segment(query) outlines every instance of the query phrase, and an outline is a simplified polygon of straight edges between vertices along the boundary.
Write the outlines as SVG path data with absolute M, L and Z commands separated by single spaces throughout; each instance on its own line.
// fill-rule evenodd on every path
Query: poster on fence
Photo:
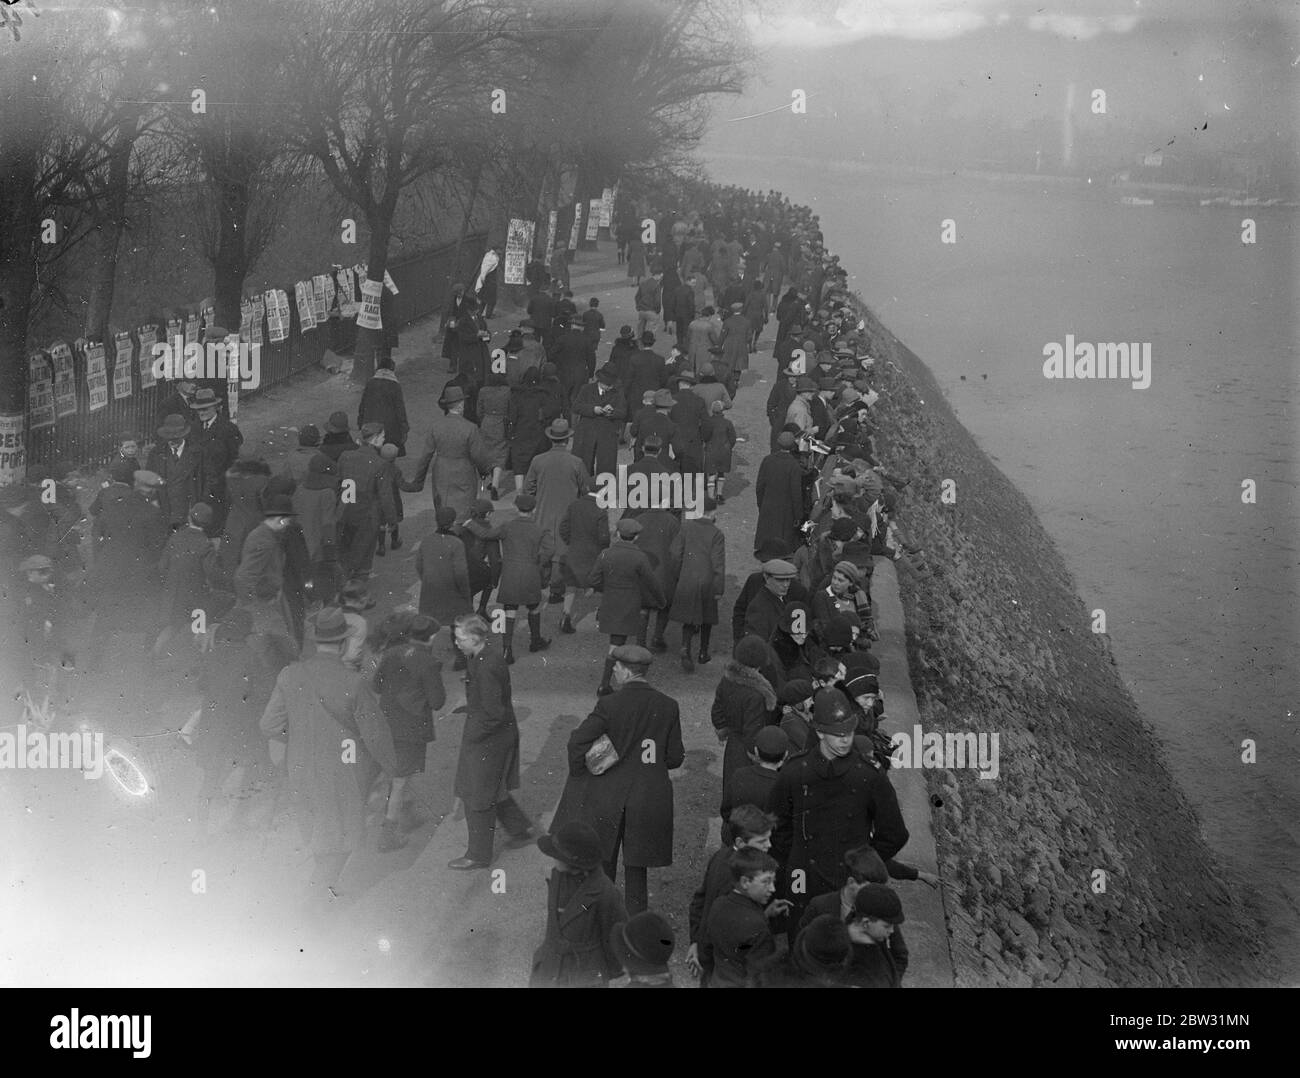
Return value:
M 153 346 L 157 341 L 157 330 L 154 325 L 140 327 L 137 331 L 137 337 L 139 344 L 139 350 L 137 358 L 142 390 L 153 387 L 157 382 L 153 370 Z
M 508 285 L 524 284 L 524 272 L 534 238 L 535 222 L 512 218 L 509 223 L 504 258 L 504 283 Z
M 77 399 L 75 373 L 72 351 L 67 343 L 60 341 L 51 346 L 50 353 L 54 368 L 54 393 L 56 418 L 61 418 L 65 416 L 75 414 L 77 410 Z
M 380 281 L 364 280 L 361 285 L 362 300 L 361 309 L 356 321 L 358 328 L 377 330 L 382 328 L 381 313 L 381 298 L 383 286 Z
M 183 338 L 184 332 L 184 322 L 182 318 L 173 315 L 166 318 L 165 326 L 166 330 L 165 340 L 170 344 L 179 337 Z
M 211 303 L 206 303 L 200 310 L 204 338 L 206 341 L 206 334 L 209 327 L 217 327 L 218 323 L 215 306 Z
M 589 203 L 585 237 L 589 241 L 596 240 L 600 226 L 601 200 L 592 198 Z
M 250 342 L 253 306 L 250 300 L 246 297 L 241 300 L 240 311 L 240 328 L 239 333 L 241 341 L 246 343 Z
M 289 337 L 291 315 L 287 292 L 282 289 L 272 289 L 265 292 L 265 299 L 268 334 L 268 338 L 271 343 L 281 343 Z
M 602 194 L 599 221 L 600 227 L 607 228 L 611 227 L 614 196 L 613 188 L 605 187 Z
M 568 245 L 568 250 L 574 250 L 578 249 L 582 216 L 582 203 L 577 201 L 574 205 L 574 217 L 569 236 Z
M 42 353 L 36 353 L 29 358 L 29 425 L 31 430 L 53 426 L 55 422 L 55 411 L 52 374 L 50 364 Z
M 314 304 L 314 290 L 309 282 L 300 281 L 295 283 L 295 298 L 301 330 L 305 332 L 314 330 L 316 323 Z
M 543 257 L 548 259 L 555 246 L 558 224 L 558 210 L 551 210 L 548 215 L 548 226 L 546 244 Z
M 260 291 L 252 297 L 253 314 L 251 338 L 250 343 L 263 344 L 265 340 L 264 322 L 266 315 L 266 308 L 265 299 Z
M 22 413 L 0 415 L 0 486 L 6 487 L 23 482 L 25 468 L 24 417 Z
M 339 294 L 339 307 L 341 316 L 347 318 L 355 318 L 358 313 L 358 304 L 356 298 L 356 278 L 354 272 L 351 268 L 339 267 L 335 275 L 338 282 Z
M 132 374 L 131 365 L 134 359 L 134 349 L 129 331 L 114 335 L 113 400 L 120 400 L 130 397 L 132 393 Z
M 333 294 L 333 285 L 332 276 L 325 274 L 312 276 L 311 282 L 315 320 L 318 325 L 327 321 L 332 304 Z
M 185 335 L 185 343 L 201 343 L 200 315 L 198 311 L 186 313 L 184 331 Z
M 89 411 L 93 412 L 107 407 L 109 400 L 109 389 L 105 347 L 103 343 L 85 341 L 83 350 L 86 360 L 86 379 L 89 401 Z

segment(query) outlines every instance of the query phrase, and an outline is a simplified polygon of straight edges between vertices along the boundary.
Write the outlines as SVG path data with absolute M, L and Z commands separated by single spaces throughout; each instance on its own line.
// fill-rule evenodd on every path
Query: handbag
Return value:
M 595 776 L 603 774 L 615 765 L 620 758 L 608 735 L 603 734 L 590 746 L 585 755 L 585 762 L 589 773 Z

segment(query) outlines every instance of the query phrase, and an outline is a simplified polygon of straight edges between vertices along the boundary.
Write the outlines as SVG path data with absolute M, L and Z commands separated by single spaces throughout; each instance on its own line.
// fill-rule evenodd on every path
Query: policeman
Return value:
M 768 806 L 778 820 L 773 832 L 773 854 L 785 867 L 783 886 L 794 907 L 789 920 L 791 935 L 811 897 L 841 889 L 845 881 L 844 853 L 855 847 L 869 843 L 885 861 L 897 855 L 909 838 L 894 791 L 884 771 L 876 769 L 854 742 L 858 714 L 843 693 L 834 688 L 820 690 L 814 699 L 813 724 L 816 740 L 802 753 L 789 759 L 779 772 Z

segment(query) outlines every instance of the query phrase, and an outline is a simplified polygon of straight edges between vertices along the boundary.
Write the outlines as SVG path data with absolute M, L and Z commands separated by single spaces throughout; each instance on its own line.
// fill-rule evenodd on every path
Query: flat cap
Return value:
M 642 531 L 642 526 L 639 521 L 634 518 L 625 518 L 619 520 L 616 525 L 617 531 L 620 537 L 625 539 L 634 537 Z
M 533 511 L 536 507 L 536 498 L 531 494 L 523 493 L 516 496 L 514 503 L 515 507 L 519 512 L 524 513 Z
M 611 654 L 613 659 L 626 665 L 649 666 L 653 661 L 654 656 L 647 648 L 634 644 L 624 644 L 614 648 Z
M 772 559 L 763 563 L 761 567 L 765 575 L 781 578 L 787 578 L 794 577 L 797 573 L 796 567 L 790 562 L 780 559 Z

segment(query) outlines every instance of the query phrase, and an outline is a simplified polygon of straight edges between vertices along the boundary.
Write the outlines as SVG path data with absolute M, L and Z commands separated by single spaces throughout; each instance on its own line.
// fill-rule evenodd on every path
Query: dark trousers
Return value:
M 498 820 L 512 837 L 520 837 L 527 834 L 532 824 L 512 796 L 508 795 L 489 809 L 473 810 L 466 807 L 466 816 L 469 838 L 467 856 L 472 860 L 486 863 L 492 861 L 496 824 Z
M 648 907 L 648 873 L 645 867 L 631 866 L 624 863 L 625 902 L 629 916 L 645 911 Z M 616 880 L 618 856 L 624 841 L 626 822 L 625 813 L 620 822 L 611 857 L 603 865 L 606 874 L 612 882 Z
M 345 580 L 371 571 L 373 564 L 379 530 L 378 515 L 374 509 L 368 511 L 346 506 L 339 530 L 340 562 L 343 575 Z

